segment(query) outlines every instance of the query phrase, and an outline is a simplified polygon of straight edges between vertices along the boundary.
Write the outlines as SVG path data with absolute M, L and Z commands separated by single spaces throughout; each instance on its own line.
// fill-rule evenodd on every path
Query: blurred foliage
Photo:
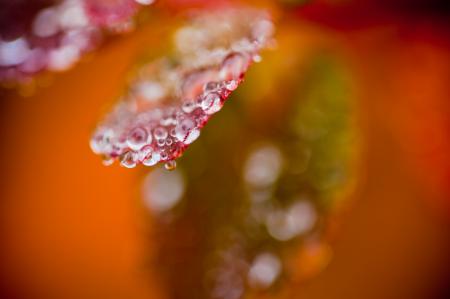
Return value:
M 179 161 L 179 170 L 184 173 L 187 189 L 184 200 L 172 211 L 155 219 L 159 224 L 159 252 L 156 262 L 174 298 L 211 298 L 217 289 L 239 290 L 248 288 L 246 274 L 250 261 L 261 252 L 274 252 L 286 263 L 285 255 L 311 255 L 301 249 L 307 246 L 316 248 L 325 241 L 323 234 L 327 227 L 327 217 L 334 212 L 338 202 L 344 198 L 343 193 L 352 184 L 355 158 L 358 150 L 354 113 L 350 108 L 353 100 L 345 69 L 337 61 L 335 56 L 325 51 L 303 57 L 304 61 L 295 56 L 286 58 L 294 62 L 286 69 L 273 62 L 286 50 L 288 43 L 280 45 L 279 54 L 269 54 L 265 63 L 256 66 L 248 75 L 245 83 L 227 102 L 221 112 L 217 114 L 203 130 L 200 138 L 196 141 Z M 286 241 L 278 240 L 268 231 L 266 217 L 275 211 L 286 209 L 299 200 L 310 202 L 318 214 L 313 229 Z M 245 180 L 245 168 L 249 158 L 256 149 L 266 146 L 272 147 L 279 150 L 282 156 L 282 167 L 278 178 L 271 186 L 254 189 Z M 283 286 L 285 282 L 297 278 L 299 270 L 284 264 L 284 271 L 271 290 L 275 291 Z M 272 86 L 265 86 L 261 83 L 268 74 L 271 74 Z M 326 260 L 328 252 L 320 248 L 321 257 L 308 257 Z M 232 298 L 233 293 L 215 298 Z M 255 200 L 254 196 L 263 196 L 262 200 Z M 288 49 L 291 55 L 298 49 Z M 283 97 L 274 99 L 276 93 Z
M 336 197 L 336 192 L 352 179 L 351 159 L 355 158 L 357 153 L 356 144 L 354 112 L 352 110 L 351 93 L 347 74 L 340 64 L 326 53 L 313 58 L 310 69 L 305 75 L 306 79 L 302 84 L 294 101 L 293 114 L 291 118 L 291 126 L 294 136 L 301 140 L 292 152 L 294 156 L 304 152 L 308 148 L 309 161 L 308 166 L 299 179 L 312 187 L 316 195 L 326 205 L 332 205 Z

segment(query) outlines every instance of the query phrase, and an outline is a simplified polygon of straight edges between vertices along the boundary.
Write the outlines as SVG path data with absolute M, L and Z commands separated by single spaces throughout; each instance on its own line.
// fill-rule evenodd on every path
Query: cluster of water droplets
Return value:
M 0 28 L 0 81 L 9 81 L 24 80 L 43 70 L 62 71 L 69 69 L 87 52 L 94 49 L 97 45 L 102 35 L 103 29 L 115 32 L 127 31 L 132 28 L 133 15 L 137 12 L 139 5 L 147 5 L 154 1 L 136 0 L 64 0 L 54 1 L 53 5 L 48 6 L 48 1 L 36 1 L 36 5 L 25 6 L 26 2 L 12 2 L 3 7 L 9 13 L 4 15 L 11 19 L 6 20 L 9 28 Z M 28 16 L 21 19 L 12 17 L 21 14 Z
M 259 51 L 267 46 L 273 31 L 270 21 L 263 13 L 252 10 L 232 10 L 222 12 L 204 12 L 198 15 L 187 25 L 176 32 L 176 50 L 171 59 L 163 58 L 140 67 L 127 92 L 113 110 L 98 127 L 91 140 L 91 147 L 94 152 L 103 156 L 105 165 L 109 165 L 117 158 L 123 167 L 132 168 L 139 164 L 151 166 L 164 161 L 167 169 L 174 169 L 176 165 L 175 161 L 189 145 L 199 137 L 202 128 L 212 116 L 220 110 L 231 92 L 235 90 L 242 81 L 245 73 L 252 62 L 260 60 Z M 187 45 L 179 44 L 180 36 L 189 32 L 193 37 L 194 42 L 197 35 L 203 36 L 202 42 L 194 46 L 192 42 Z M 205 55 L 196 57 L 198 52 Z M 227 36 L 230 30 L 234 34 Z M 245 11 L 245 18 L 241 17 Z

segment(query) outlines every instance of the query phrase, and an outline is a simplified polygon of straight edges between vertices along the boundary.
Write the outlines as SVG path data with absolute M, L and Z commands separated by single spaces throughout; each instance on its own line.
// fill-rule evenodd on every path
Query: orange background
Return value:
M 1 91 L 1 146 L 0 256 L 1 298 L 53 298 L 76 299 L 164 298 L 164 290 L 158 282 L 158 274 L 145 267 L 145 262 L 152 253 L 151 231 L 139 198 L 142 169 L 127 170 L 116 166 L 105 168 L 87 146 L 90 134 L 109 99 L 117 95 L 117 86 L 122 86 L 127 68 L 131 64 L 148 29 L 143 28 L 136 34 L 108 42 L 93 58 L 81 63 L 69 72 L 53 76 L 50 86 L 38 88 L 34 95 L 23 98 L 13 92 Z M 349 30 L 307 21 L 305 26 L 311 26 L 340 41 L 340 48 L 350 57 L 364 123 L 363 127 L 365 155 L 362 167 L 365 174 L 352 205 L 342 217 L 337 239 L 333 245 L 333 259 L 329 266 L 315 278 L 300 285 L 290 292 L 289 298 L 363 298 L 367 299 L 438 298 L 436 292 L 445 291 L 448 272 L 450 243 L 449 224 L 445 210 L 448 206 L 448 158 L 450 122 L 449 117 L 449 52 L 447 46 L 433 40 L 434 36 L 441 37 L 441 28 L 418 25 L 425 35 L 403 34 L 411 26 L 389 21 L 380 25 L 363 26 L 357 30 Z

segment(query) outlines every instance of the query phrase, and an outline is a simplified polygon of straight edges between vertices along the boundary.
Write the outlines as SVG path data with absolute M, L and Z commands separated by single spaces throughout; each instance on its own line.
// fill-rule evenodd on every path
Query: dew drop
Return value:
M 131 151 L 128 151 L 122 155 L 120 159 L 120 163 L 123 167 L 130 168 L 134 168 L 137 164 L 136 158 L 137 158 L 135 153 Z
M 138 153 L 138 160 L 141 161 L 145 160 L 153 151 L 153 149 L 151 145 L 147 145 L 140 149 L 140 151 Z
M 154 131 L 153 133 L 156 139 L 159 140 L 167 138 L 168 134 L 167 130 L 161 127 L 157 127 Z
M 268 20 L 261 20 L 254 24 L 252 30 L 252 34 L 255 39 L 260 42 L 265 42 L 267 38 L 273 34 L 275 30 L 274 31 L 274 26 L 272 22 Z
M 130 131 L 126 141 L 129 148 L 136 151 L 140 149 L 146 144 L 151 142 L 151 135 L 149 135 L 146 129 L 141 127 L 137 127 Z
M 114 158 L 113 158 L 109 156 L 104 156 L 102 162 L 103 165 L 108 166 L 112 165 L 114 162 Z
M 196 140 L 199 136 L 200 134 L 200 130 L 196 128 L 192 130 L 187 134 L 187 135 L 184 141 L 185 144 L 190 144 Z
M 166 144 L 166 140 L 164 139 L 157 139 L 157 142 L 156 142 L 159 147 L 162 147 Z
M 59 29 L 58 26 L 57 13 L 56 9 L 52 8 L 48 8 L 40 11 L 35 18 L 32 25 L 33 33 L 38 36 L 43 38 L 51 36 L 57 33 Z
M 85 0 L 81 2 L 83 3 L 88 16 L 91 22 L 97 25 L 108 27 L 114 29 L 114 26 L 119 26 L 125 24 L 136 11 L 138 6 L 134 1 L 124 0 L 107 1 L 89 0 Z
M 209 82 L 207 83 L 203 86 L 203 90 L 205 93 L 209 93 L 217 90 L 219 86 L 220 85 L 216 82 Z
M 219 94 L 214 92 L 209 94 L 204 97 L 201 103 L 201 107 L 206 114 L 213 114 L 217 112 L 222 108 L 222 104 L 220 95 Z
M 216 79 L 217 75 L 217 70 L 213 69 L 204 69 L 206 70 L 196 71 L 191 73 L 185 77 L 184 82 L 181 89 L 184 96 L 188 98 L 194 98 L 202 94 L 204 86 L 209 82 Z
M 143 99 L 150 102 L 156 102 L 163 98 L 165 95 L 166 97 L 166 91 L 160 83 L 152 81 L 147 81 L 139 84 L 136 89 L 137 95 Z
M 234 91 L 238 86 L 238 84 L 237 80 L 230 80 L 225 82 L 225 88 L 230 91 Z
M 185 101 L 182 105 L 182 110 L 186 113 L 191 113 L 196 107 L 195 103 L 193 101 L 189 100 L 187 101 Z
M 113 131 L 108 129 L 109 130 L 105 130 L 102 132 L 93 137 L 90 142 L 90 146 L 93 152 L 98 154 L 105 153 L 112 149 L 111 140 L 112 140 L 114 136 L 114 132 Z
M 163 117 L 160 121 L 160 124 L 164 126 L 168 126 L 176 123 L 176 119 L 174 117 L 170 116 L 165 116 L 167 117 Z
M 48 59 L 47 55 L 48 53 L 43 49 L 38 47 L 31 50 L 30 51 L 26 60 L 20 65 L 19 64 L 19 68 L 22 72 L 29 73 L 35 73 L 43 69 L 47 64 L 47 59 Z
M 160 154 L 157 152 L 152 152 L 148 153 L 142 162 L 143 165 L 148 166 L 152 166 L 157 164 L 160 160 Z
M 99 154 L 103 152 L 103 139 L 102 141 L 101 137 L 95 137 L 90 140 L 90 147 L 93 152 L 97 154 Z
M 0 67 L 6 67 L 18 65 L 22 63 L 26 60 L 28 56 L 30 51 L 28 42 L 24 37 L 20 37 L 17 39 L 12 41 L 8 41 L 8 42 L 0 40 Z
M 181 120 L 177 126 L 175 128 L 175 136 L 179 141 L 183 142 L 186 138 L 190 131 L 192 131 L 195 127 L 195 123 L 192 119 L 188 118 L 184 118 L 186 119 Z
M 162 151 L 160 153 L 160 157 L 162 161 L 164 161 L 168 159 L 168 154 L 166 152 Z
M 258 54 L 256 54 L 252 56 L 252 60 L 257 63 L 258 63 L 262 61 L 262 57 Z
M 241 76 L 246 70 L 248 66 L 248 60 L 243 54 L 237 53 L 233 53 L 228 56 L 223 62 L 220 70 L 220 74 L 219 75 L 221 79 L 226 80 L 237 79 L 241 77 Z
M 48 69 L 55 71 L 63 71 L 67 70 L 71 67 L 77 62 L 79 58 L 81 53 L 79 48 L 75 45 L 64 45 L 60 47 L 53 49 L 49 51 Z
M 155 1 L 153 0 L 135 0 L 136 2 L 142 5 L 149 5 L 153 3 Z
M 176 169 L 177 164 L 175 160 L 171 160 L 167 162 L 166 162 L 164 166 L 166 170 L 167 170 L 171 171 Z

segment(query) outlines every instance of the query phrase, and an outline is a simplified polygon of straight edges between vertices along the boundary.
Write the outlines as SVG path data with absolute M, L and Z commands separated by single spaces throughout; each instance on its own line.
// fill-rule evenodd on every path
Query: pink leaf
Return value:
M 115 159 L 119 159 L 122 166 L 131 168 L 141 163 L 147 166 L 152 166 L 159 162 L 170 162 L 181 156 L 188 146 L 198 138 L 203 127 L 213 115 L 219 111 L 230 94 L 243 80 L 244 75 L 252 62 L 260 60 L 259 51 L 272 43 L 273 26 L 266 13 L 248 9 L 228 9 L 224 10 L 196 13 L 187 24 L 175 32 L 176 53 L 169 58 L 165 57 L 141 67 L 122 99 L 97 128 L 91 140 L 91 147 L 94 152 L 103 156 L 108 165 Z M 169 163 L 169 168 L 173 168 L 173 163 Z

